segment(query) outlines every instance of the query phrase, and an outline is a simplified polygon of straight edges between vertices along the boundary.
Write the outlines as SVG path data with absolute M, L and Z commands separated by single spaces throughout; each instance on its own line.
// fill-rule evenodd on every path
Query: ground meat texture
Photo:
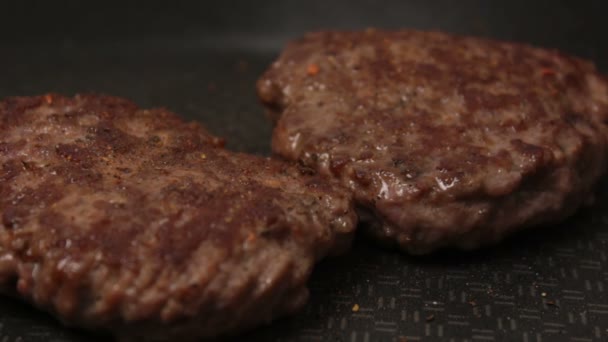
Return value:
M 469 249 L 499 241 L 512 232 L 528 227 L 563 220 L 591 198 L 592 189 L 604 171 L 606 160 L 608 101 L 607 81 L 590 62 L 555 51 L 519 44 L 433 32 L 368 30 L 361 32 L 320 32 L 308 34 L 290 43 L 257 84 L 258 94 L 276 124 L 272 145 L 275 153 L 289 160 L 296 160 L 329 176 L 337 177 L 354 195 L 360 207 L 361 218 L 369 222 L 364 228 L 375 237 L 412 253 L 426 253 L 445 246 Z
M 229 334 L 267 322 L 278 316 L 294 312 L 304 304 L 308 294 L 305 284 L 314 262 L 329 253 L 339 252 L 348 246 L 356 218 L 349 195 L 328 182 L 284 162 L 225 151 L 220 140 L 195 123 L 186 123 L 164 109 L 141 110 L 129 101 L 113 97 L 87 95 L 70 98 L 54 95 L 36 97 L 9 98 L 0 103 L 0 291 L 27 300 L 37 307 L 52 313 L 66 324 L 107 331 L 127 340 L 188 340 Z

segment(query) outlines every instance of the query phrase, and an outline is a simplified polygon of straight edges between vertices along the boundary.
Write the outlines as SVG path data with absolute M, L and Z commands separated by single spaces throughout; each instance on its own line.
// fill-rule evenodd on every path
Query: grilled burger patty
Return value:
M 164 109 L 141 110 L 129 101 L 114 97 L 85 95 L 71 98 L 48 96 L 12 98 L 0 102 L 0 289 L 5 293 L 18 296 L 55 315 L 65 323 L 91 329 L 107 330 L 122 338 L 152 340 L 194 339 L 231 333 L 260 324 L 300 308 L 307 299 L 306 281 L 315 260 L 348 246 L 356 218 L 348 195 L 316 176 L 305 175 L 297 168 L 278 161 L 226 151 L 221 148 L 222 142 L 197 124 L 184 122 Z
M 608 91 L 607 80 L 599 75 L 592 63 L 557 52 L 524 45 L 434 32 L 369 30 L 361 32 L 314 32 L 290 43 L 258 82 L 258 94 L 276 123 L 272 145 L 275 153 L 289 160 L 298 160 L 328 176 L 336 177 L 354 194 L 368 231 L 378 239 L 395 244 L 412 253 L 425 253 L 446 246 L 470 249 L 500 240 L 508 234 L 526 227 L 563 220 L 588 200 L 606 165 Z

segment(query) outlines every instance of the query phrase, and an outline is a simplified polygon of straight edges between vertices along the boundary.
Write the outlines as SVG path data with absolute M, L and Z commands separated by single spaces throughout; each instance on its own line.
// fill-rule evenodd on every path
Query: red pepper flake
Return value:
M 310 64 L 307 69 L 307 71 L 308 75 L 313 76 L 318 74 L 320 70 L 319 66 L 316 64 Z
M 556 73 L 553 69 L 549 68 L 542 68 L 541 70 L 541 74 L 542 76 L 546 76 L 555 75 Z

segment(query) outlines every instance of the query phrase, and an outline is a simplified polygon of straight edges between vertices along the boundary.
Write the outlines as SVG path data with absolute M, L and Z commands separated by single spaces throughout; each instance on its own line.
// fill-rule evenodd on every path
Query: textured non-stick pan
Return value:
M 131 98 L 142 106 L 165 106 L 188 118 L 203 121 L 213 132 L 227 138 L 229 148 L 268 155 L 271 129 L 254 95 L 254 82 L 287 40 L 306 31 L 324 28 L 405 27 L 442 30 L 520 41 L 556 48 L 594 60 L 604 72 L 608 71 L 608 50 L 604 35 L 608 30 L 605 1 L 421 1 L 223 1 L 178 2 L 156 3 L 152 1 L 127 3 L 118 1 L 46 2 L 26 1 L 0 4 L 0 97 L 46 93 L 102 92 Z M 498 246 L 474 253 L 443 253 L 422 259 L 384 250 L 360 238 L 349 254 L 320 263 L 310 280 L 311 301 L 300 314 L 245 335 L 241 340 L 278 341 L 533 341 L 608 341 L 608 187 L 600 186 L 595 204 L 563 223 L 520 234 Z M 0 298 L 0 342 L 27 341 L 77 341 L 106 340 L 102 337 L 64 328 L 49 316 L 12 299 Z

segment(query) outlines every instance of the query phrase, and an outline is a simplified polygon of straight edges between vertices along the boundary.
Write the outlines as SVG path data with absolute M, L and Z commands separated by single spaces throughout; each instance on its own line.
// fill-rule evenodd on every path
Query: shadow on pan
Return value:
M 400 341 L 394 338 L 410 336 L 414 340 L 445 341 L 436 335 L 424 337 L 427 332 L 417 331 L 396 335 L 398 331 L 408 331 L 402 326 L 423 324 L 436 327 L 453 324 L 466 325 L 465 333 L 460 329 L 452 329 L 451 337 L 462 337 L 456 341 L 470 339 L 470 329 L 495 331 L 488 338 L 493 337 L 497 340 L 517 340 L 515 331 L 537 331 L 539 321 L 534 321 L 501 329 L 495 329 L 497 320 L 486 316 L 503 316 L 506 321 L 520 317 L 542 318 L 560 326 L 575 312 L 586 321 L 589 307 L 577 295 L 583 295 L 581 289 L 585 276 L 577 274 L 577 269 L 586 265 L 602 279 L 600 266 L 584 263 L 608 248 L 608 218 L 600 213 L 608 212 L 605 203 L 607 190 L 594 206 L 582 209 L 572 217 L 560 224 L 535 228 L 517 233 L 501 243 L 471 252 L 444 250 L 429 256 L 408 256 L 395 250 L 389 251 L 358 234 L 351 250 L 345 255 L 324 260 L 314 270 L 310 283 L 311 295 L 310 302 L 299 315 L 278 320 L 273 324 L 251 332 L 246 338 L 255 341 L 279 340 L 283 341 L 352 341 L 364 341 L 366 336 L 374 336 L 379 341 Z M 540 335 L 554 341 L 566 340 L 575 333 L 576 329 L 557 329 L 556 335 Z M 598 297 L 586 299 L 603 307 L 608 307 L 602 283 L 598 281 Z M 601 326 L 608 322 L 602 315 L 597 313 L 592 319 Z M 464 323 L 472 318 L 477 329 Z M 502 314 L 488 313 L 490 309 Z M 372 333 L 384 330 L 387 334 Z M 493 309 L 502 304 L 502 309 Z

